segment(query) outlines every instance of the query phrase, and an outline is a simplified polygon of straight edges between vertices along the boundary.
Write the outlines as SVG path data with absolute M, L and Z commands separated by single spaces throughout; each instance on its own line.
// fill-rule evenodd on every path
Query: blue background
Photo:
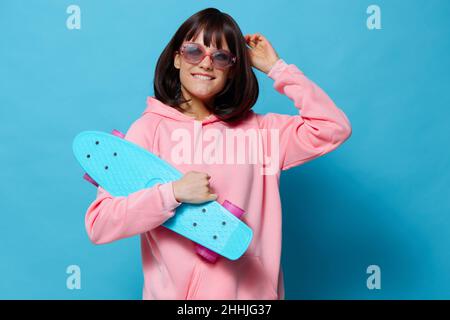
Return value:
M 450 150 L 449 146 L 450 130 L 450 54 L 450 1 L 357 0 L 271 1 L 183 1 L 63 1 L 0 1 L 0 114 L 1 124 L 0 173 L 0 299 L 141 299 L 142 278 L 139 237 L 134 237 L 99 247 L 91 244 L 85 231 L 83 215 L 96 194 L 95 188 L 82 179 L 83 172 L 72 155 L 71 144 L 75 135 L 84 130 L 110 131 L 113 127 L 125 132 L 144 109 L 146 96 L 153 94 L 153 75 L 157 58 L 180 24 L 192 14 L 211 5 L 233 16 L 244 34 L 262 32 L 285 61 L 296 65 L 329 94 L 350 119 L 353 129 L 352 137 L 336 151 L 283 173 L 281 179 L 283 210 L 283 259 L 287 299 L 450 299 Z M 293 114 L 297 112 L 290 100 L 273 89 L 273 80 L 256 70 L 262 92 L 254 111 Z M 368 30 L 366 9 L 372 3 L 381 7 L 382 30 Z M 81 30 L 68 30 L 66 9 L 71 3 L 81 7 Z M 73 263 L 81 268 L 81 290 L 68 290 L 66 268 Z M 381 290 L 368 290 L 366 268 L 373 264 L 381 267 Z

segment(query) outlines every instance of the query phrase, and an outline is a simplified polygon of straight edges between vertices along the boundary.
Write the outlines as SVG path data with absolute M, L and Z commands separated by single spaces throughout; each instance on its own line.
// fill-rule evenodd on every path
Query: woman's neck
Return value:
M 189 116 L 194 117 L 196 121 L 197 120 L 201 121 L 209 116 L 211 113 L 208 109 L 206 105 L 206 103 L 210 103 L 201 100 L 194 96 L 189 95 L 186 91 L 182 88 L 183 97 L 186 99 L 190 99 L 190 101 L 182 104 L 181 103 L 180 108 L 181 108 L 183 113 Z

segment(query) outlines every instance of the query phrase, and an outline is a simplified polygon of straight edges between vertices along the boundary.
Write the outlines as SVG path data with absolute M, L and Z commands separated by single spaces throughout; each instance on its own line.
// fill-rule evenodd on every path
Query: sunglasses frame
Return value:
M 192 42 L 184 42 L 180 47 L 179 51 L 184 58 L 188 63 L 197 64 L 201 62 L 207 56 L 209 56 L 215 68 L 220 69 L 225 69 L 234 65 L 236 61 L 236 57 L 230 52 L 226 50 L 220 49 L 214 49 L 212 52 L 208 53 L 204 45 L 198 43 Z M 194 45 L 198 47 L 202 52 L 203 53 L 201 57 L 198 62 L 194 62 L 189 60 L 185 57 L 184 51 L 186 46 L 188 46 L 189 45 Z M 221 52 L 226 54 L 230 56 L 231 58 L 230 63 L 227 65 L 223 67 L 218 67 L 215 62 L 213 55 L 218 52 Z

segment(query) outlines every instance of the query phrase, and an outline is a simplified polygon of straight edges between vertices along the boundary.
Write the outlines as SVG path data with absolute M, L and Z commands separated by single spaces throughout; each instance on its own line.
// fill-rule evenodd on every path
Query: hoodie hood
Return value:
M 195 121 L 195 118 L 187 115 L 170 106 L 163 103 L 154 97 L 149 95 L 147 98 L 147 106 L 143 114 L 144 115 L 147 113 L 152 113 L 157 114 L 163 117 L 178 121 L 187 122 L 191 122 Z M 204 124 L 216 122 L 221 121 L 216 115 L 212 114 L 201 121 L 203 125 Z

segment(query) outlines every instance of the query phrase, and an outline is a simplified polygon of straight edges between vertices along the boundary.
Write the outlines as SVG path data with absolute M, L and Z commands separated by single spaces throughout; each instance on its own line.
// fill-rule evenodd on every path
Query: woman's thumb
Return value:
M 217 198 L 217 194 L 210 194 L 209 197 L 210 200 L 216 200 Z

